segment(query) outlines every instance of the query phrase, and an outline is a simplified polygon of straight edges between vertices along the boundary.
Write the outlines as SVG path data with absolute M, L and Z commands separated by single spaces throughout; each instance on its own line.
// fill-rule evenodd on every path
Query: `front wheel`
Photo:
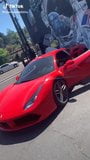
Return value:
M 16 64 L 14 64 L 14 68 L 18 67 L 18 65 Z
M 56 79 L 54 83 L 53 90 L 54 98 L 57 105 L 58 106 L 64 107 L 68 101 L 69 97 L 68 92 L 68 88 L 65 81 L 62 79 Z

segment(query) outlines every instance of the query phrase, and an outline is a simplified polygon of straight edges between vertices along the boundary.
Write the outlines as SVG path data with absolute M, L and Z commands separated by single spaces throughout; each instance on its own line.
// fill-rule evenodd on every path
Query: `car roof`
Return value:
M 5 65 L 10 63 L 5 63 L 0 66 L 1 68 L 4 64 Z
M 44 54 L 34 59 L 37 60 L 41 58 L 44 58 L 49 56 L 53 56 L 57 53 L 61 51 L 65 51 L 67 49 L 63 48 L 59 48 L 61 49 L 57 49 Z

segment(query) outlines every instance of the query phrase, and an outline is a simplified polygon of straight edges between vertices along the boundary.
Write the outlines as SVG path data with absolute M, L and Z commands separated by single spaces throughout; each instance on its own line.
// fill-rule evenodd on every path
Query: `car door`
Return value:
M 14 67 L 14 65 L 10 63 L 9 66 L 9 70 L 13 69 Z
M 70 86 L 77 84 L 81 81 L 90 76 L 90 51 L 87 51 L 87 52 L 72 60 L 67 61 L 65 65 L 64 64 L 63 69 L 64 77 L 69 85 Z
M 4 72 L 7 72 L 9 69 L 9 64 L 8 63 L 1 66 L 1 70 Z
M 80 68 L 82 77 L 84 79 L 90 76 L 90 51 L 88 51 L 86 52 L 75 59 L 74 60 L 76 64 L 77 62 L 78 68 L 79 70 Z

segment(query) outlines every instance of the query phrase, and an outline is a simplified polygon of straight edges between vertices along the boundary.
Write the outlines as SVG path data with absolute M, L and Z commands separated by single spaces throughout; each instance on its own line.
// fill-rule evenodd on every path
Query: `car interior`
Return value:
M 64 65 L 67 61 L 72 59 L 71 55 L 66 51 L 59 51 L 56 55 L 56 62 L 58 67 L 60 67 Z

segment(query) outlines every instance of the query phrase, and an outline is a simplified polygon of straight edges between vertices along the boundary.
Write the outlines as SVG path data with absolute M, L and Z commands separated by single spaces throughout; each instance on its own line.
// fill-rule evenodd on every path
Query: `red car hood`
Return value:
M 1 116 L 3 120 L 5 120 L 9 118 L 14 118 L 12 117 L 19 116 L 21 113 L 22 115 L 24 111 L 24 107 L 25 105 L 33 94 L 37 91 L 38 87 L 43 83 L 44 83 L 44 81 L 45 77 L 41 78 L 37 79 L 39 80 L 34 80 L 27 82 L 19 84 L 15 84 L 10 86 L 6 89 L 0 93 L 0 118 Z

